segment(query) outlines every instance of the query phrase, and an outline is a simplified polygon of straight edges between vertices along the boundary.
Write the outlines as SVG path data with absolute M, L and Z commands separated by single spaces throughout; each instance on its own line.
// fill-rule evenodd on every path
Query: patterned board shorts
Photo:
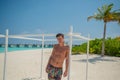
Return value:
M 48 80 L 61 80 L 62 74 L 62 68 L 58 68 L 51 65 L 49 65 L 48 68 Z

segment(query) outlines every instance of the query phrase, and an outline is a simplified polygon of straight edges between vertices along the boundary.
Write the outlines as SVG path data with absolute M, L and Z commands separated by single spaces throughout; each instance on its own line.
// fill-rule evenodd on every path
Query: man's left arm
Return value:
M 66 52 L 66 62 L 65 60 L 66 68 L 64 73 L 64 77 L 66 77 L 68 73 L 69 63 L 69 46 Z

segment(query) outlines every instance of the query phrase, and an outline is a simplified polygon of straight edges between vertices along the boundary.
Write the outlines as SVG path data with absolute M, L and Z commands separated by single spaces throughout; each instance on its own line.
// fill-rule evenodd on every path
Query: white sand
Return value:
M 21 51 L 9 52 L 7 55 L 7 63 L 6 76 L 6 80 L 40 80 L 40 75 L 41 55 L 41 50 L 28 50 L 26 51 Z M 118 57 L 110 57 L 106 56 L 103 58 L 97 55 L 90 55 L 89 58 L 89 67 L 88 80 L 120 80 L 120 58 Z M 86 55 L 74 55 L 72 56 L 71 71 L 71 75 L 70 79 L 73 80 L 85 80 L 86 66 Z M 46 80 L 47 80 L 47 74 L 45 72 L 45 68 L 49 57 L 51 53 L 51 49 L 45 49 L 44 52 L 43 73 L 43 78 Z M 3 76 L 3 68 L 4 58 L 4 54 L 0 54 L 0 80 L 2 80 Z M 66 80 L 66 78 L 61 79 L 64 80 Z

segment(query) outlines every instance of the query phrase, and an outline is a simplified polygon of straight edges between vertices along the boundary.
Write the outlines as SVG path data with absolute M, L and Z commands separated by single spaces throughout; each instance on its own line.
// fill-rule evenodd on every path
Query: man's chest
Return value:
M 66 53 L 66 49 L 65 48 L 61 48 L 57 47 L 56 49 L 55 47 L 55 51 L 54 55 L 57 57 L 65 57 Z

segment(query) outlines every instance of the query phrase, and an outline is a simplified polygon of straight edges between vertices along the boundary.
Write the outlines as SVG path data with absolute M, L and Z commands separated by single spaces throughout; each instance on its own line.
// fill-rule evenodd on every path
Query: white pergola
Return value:
M 55 37 L 56 34 L 33 34 L 19 35 L 8 35 L 9 31 L 8 33 L 8 30 L 6 30 L 6 35 L 0 35 L 0 38 L 5 38 L 5 47 L 4 62 L 3 76 L 3 80 L 6 80 L 6 74 L 7 60 L 8 46 L 8 39 L 10 38 L 23 39 L 28 40 L 41 41 L 42 43 L 41 57 L 41 61 L 40 76 L 40 80 L 41 80 L 45 79 L 43 77 L 43 57 L 44 59 L 43 55 L 44 56 L 43 52 L 44 48 L 44 42 L 47 41 L 56 41 L 56 39 L 45 39 L 44 37 L 47 37 L 45 36 L 50 37 Z M 87 47 L 86 45 L 87 49 L 86 64 L 86 80 L 88 80 L 88 64 L 89 50 L 89 41 L 91 40 L 89 34 L 88 37 L 81 36 L 80 34 L 74 33 L 73 32 L 73 27 L 70 27 L 70 31 L 67 35 L 66 33 L 65 36 L 69 36 L 69 38 L 67 39 L 65 39 L 65 41 L 69 41 L 70 52 L 69 55 L 70 53 L 69 58 L 70 56 L 69 63 L 68 78 L 66 79 L 71 80 L 70 78 L 71 74 L 71 61 L 72 47 L 73 40 L 83 40 L 87 41 Z M 41 39 L 35 38 L 29 38 L 32 37 L 42 37 Z

